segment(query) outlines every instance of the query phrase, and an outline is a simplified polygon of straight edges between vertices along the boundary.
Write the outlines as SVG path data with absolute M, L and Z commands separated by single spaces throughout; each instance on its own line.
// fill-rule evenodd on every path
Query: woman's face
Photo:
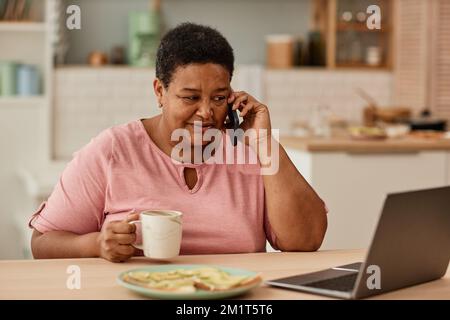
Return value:
M 191 64 L 177 68 L 167 89 L 164 89 L 161 83 L 157 78 L 154 83 L 154 88 L 160 102 L 163 106 L 162 116 L 162 120 L 165 127 L 171 133 L 176 129 L 185 129 L 190 132 L 192 144 L 193 144 L 194 122 L 201 121 L 201 128 L 196 128 L 196 132 L 204 132 L 211 128 L 222 130 L 227 113 L 227 100 L 231 93 L 230 80 L 230 74 L 223 66 L 211 63 L 204 64 Z M 203 141 L 202 145 L 208 144 L 208 141 Z

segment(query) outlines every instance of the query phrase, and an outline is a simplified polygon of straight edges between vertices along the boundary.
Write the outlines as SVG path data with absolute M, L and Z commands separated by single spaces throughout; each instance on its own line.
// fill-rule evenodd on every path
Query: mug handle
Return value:
M 132 243 L 131 245 L 136 248 L 142 250 L 144 250 L 143 245 L 137 244 Z M 135 221 L 130 221 L 129 224 L 134 224 L 141 223 L 141 221 L 139 220 L 133 220 Z

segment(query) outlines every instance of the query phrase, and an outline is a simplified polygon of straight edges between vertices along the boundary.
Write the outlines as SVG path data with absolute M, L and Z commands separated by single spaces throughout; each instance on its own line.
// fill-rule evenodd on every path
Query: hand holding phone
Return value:
M 232 103 L 230 104 L 228 104 L 228 120 L 229 125 L 232 130 L 237 130 L 239 127 L 239 117 L 237 113 L 237 111 L 232 109 L 233 105 Z M 237 144 L 237 136 L 235 135 L 233 135 L 233 146 L 236 146 Z

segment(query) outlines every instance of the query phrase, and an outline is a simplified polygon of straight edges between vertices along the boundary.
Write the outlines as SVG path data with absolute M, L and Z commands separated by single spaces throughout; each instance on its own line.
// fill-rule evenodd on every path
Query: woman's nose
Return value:
M 200 104 L 198 109 L 196 114 L 204 119 L 208 119 L 211 118 L 213 114 L 213 110 L 209 104 L 209 102 L 204 102 Z

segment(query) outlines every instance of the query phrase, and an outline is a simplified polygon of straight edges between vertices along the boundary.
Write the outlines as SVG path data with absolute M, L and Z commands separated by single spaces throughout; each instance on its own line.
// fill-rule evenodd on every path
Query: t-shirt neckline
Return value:
M 156 144 L 149 135 L 142 121 L 146 119 L 138 119 L 137 122 L 142 134 L 144 135 L 144 139 L 147 141 L 151 148 L 155 150 L 165 159 L 169 161 L 173 164 L 177 166 L 179 166 L 191 168 L 198 168 L 208 164 L 204 162 L 196 164 L 190 163 L 184 163 L 177 160 L 164 153 Z

